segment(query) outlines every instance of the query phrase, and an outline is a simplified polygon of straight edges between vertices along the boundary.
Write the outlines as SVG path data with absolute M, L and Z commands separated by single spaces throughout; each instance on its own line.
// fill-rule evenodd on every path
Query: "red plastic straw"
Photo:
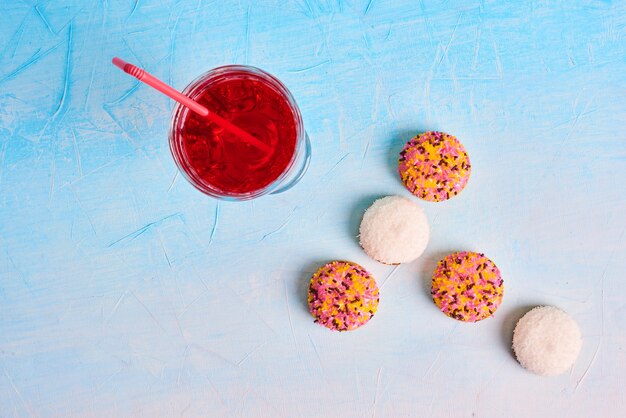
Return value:
M 204 117 L 247 142 L 249 144 L 267 152 L 271 149 L 269 146 L 245 131 L 196 102 L 148 73 L 144 70 L 117 57 L 113 57 L 112 63 L 130 75 L 145 83 L 196 113 Z

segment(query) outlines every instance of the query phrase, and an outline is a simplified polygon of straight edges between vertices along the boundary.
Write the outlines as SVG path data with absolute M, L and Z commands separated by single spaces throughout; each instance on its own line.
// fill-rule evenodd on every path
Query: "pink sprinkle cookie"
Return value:
M 355 263 L 343 261 L 333 261 L 320 268 L 311 279 L 308 292 L 308 303 L 309 309 L 316 322 L 332 330 L 339 331 L 353 330 L 367 323 L 373 316 L 377 310 L 379 299 L 379 290 L 374 278 L 361 266 Z
M 499 270 L 493 262 L 482 254 L 471 252 L 458 252 L 449 255 L 440 260 L 433 275 L 431 293 L 435 303 L 443 313 L 455 319 L 468 322 L 476 322 L 489 317 L 498 309 L 503 297 L 503 281 Z
M 464 147 L 456 137 L 442 132 L 430 131 L 416 136 L 408 142 L 400 153 L 398 168 L 401 179 L 407 189 L 416 196 L 428 201 L 435 202 L 447 200 L 461 192 L 468 182 L 471 171 L 471 166 L 469 157 Z

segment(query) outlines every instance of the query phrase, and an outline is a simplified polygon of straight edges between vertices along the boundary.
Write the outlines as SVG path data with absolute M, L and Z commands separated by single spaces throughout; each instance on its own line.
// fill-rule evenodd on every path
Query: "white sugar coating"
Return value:
M 524 315 L 518 322 L 515 328 L 513 338 L 513 349 L 518 360 L 523 367 L 536 374 L 546 376 L 554 376 L 564 373 L 575 363 L 581 349 L 582 343 L 581 332 L 575 320 L 565 312 L 557 308 L 549 306 L 541 306 L 533 309 Z
M 377 200 L 366 210 L 360 225 L 360 245 L 369 256 L 378 261 L 387 264 L 396 264 L 409 262 L 416 259 L 425 251 L 429 238 L 429 226 L 424 211 L 415 203 L 409 199 L 399 196 L 388 196 Z

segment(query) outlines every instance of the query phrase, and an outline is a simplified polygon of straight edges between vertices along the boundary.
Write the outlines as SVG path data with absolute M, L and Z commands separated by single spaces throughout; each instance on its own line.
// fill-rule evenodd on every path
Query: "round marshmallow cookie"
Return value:
M 308 309 L 315 318 L 315 322 L 335 331 L 346 331 L 353 330 L 365 324 L 373 317 L 377 310 L 379 301 L 379 289 L 372 275 L 360 265 L 346 261 L 334 261 L 319 268 L 311 279 L 308 291 Z
M 377 200 L 365 211 L 359 230 L 360 245 L 370 257 L 382 263 L 393 265 L 413 261 L 423 253 L 429 240 L 429 225 L 424 211 L 415 203 L 407 198 L 399 196 L 388 196 Z
M 492 316 L 501 304 L 503 296 L 503 282 L 500 271 L 493 261 L 480 253 L 464 251 L 451 254 L 440 260 L 433 274 L 431 293 L 435 303 L 443 313 L 452 318 L 466 322 L 476 322 Z
M 398 164 L 398 171 L 402 181 L 407 189 L 416 196 L 428 201 L 437 202 L 447 200 L 461 192 L 468 183 L 471 171 L 471 166 L 469 157 L 463 145 L 456 137 L 442 132 L 430 131 L 416 136 L 409 141 L 400 153 Z
M 526 369 L 536 374 L 544 376 L 555 376 L 563 373 L 570 369 L 577 359 L 582 346 L 581 332 L 575 320 L 565 312 L 552 306 L 540 306 L 531 310 L 520 319 L 515 327 L 512 346 L 519 363 Z

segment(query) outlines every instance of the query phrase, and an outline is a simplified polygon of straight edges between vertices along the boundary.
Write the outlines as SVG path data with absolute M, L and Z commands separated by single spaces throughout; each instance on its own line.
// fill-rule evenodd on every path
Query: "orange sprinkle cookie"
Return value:
M 400 153 L 398 168 L 401 179 L 408 190 L 416 196 L 428 201 L 435 202 L 447 200 L 461 192 L 468 182 L 471 171 L 471 164 L 467 153 L 464 147 L 456 137 L 442 132 L 430 131 L 416 136 L 408 142 Z
M 482 254 L 471 252 L 458 252 L 449 255 L 440 260 L 433 275 L 431 293 L 435 303 L 443 313 L 455 319 L 468 322 L 476 322 L 489 317 L 498 309 L 503 297 L 503 281 L 499 270 L 493 262 Z
M 353 330 L 367 323 L 373 316 L 377 310 L 379 299 L 379 290 L 374 278 L 361 266 L 355 263 L 343 261 L 333 261 L 320 268 L 311 279 L 308 292 L 308 303 L 309 309 L 316 322 L 332 330 L 341 331 Z

